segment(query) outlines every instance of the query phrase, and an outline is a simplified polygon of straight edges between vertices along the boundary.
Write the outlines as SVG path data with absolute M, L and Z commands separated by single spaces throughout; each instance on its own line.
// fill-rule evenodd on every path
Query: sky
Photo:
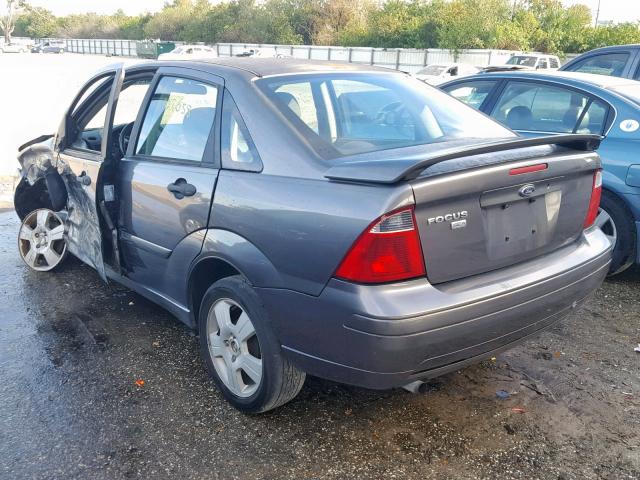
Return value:
M 121 9 L 126 13 L 132 15 L 147 12 L 154 12 L 160 10 L 163 6 L 166 0 L 27 0 L 30 4 L 47 8 L 57 15 L 63 15 L 74 13 L 94 12 L 98 13 L 109 14 Z M 616 22 L 635 21 L 640 19 L 640 0 L 601 0 L 599 20 L 612 20 Z M 595 19 L 598 0 L 562 0 L 566 6 L 582 2 L 591 8 Z
M 598 0 L 562 0 L 565 6 L 576 4 L 584 4 L 591 8 L 593 18 L 595 19 L 598 6 L 600 2 L 600 9 L 599 20 L 602 21 L 612 20 L 616 22 L 635 21 L 640 20 L 640 0 L 602 0 L 598 3 Z
M 65 15 L 75 13 L 82 13 L 93 12 L 103 14 L 111 14 L 121 9 L 127 14 L 133 15 L 148 12 L 155 12 L 161 10 L 164 5 L 166 0 L 26 0 L 30 5 L 42 7 L 46 8 L 51 11 L 56 15 Z

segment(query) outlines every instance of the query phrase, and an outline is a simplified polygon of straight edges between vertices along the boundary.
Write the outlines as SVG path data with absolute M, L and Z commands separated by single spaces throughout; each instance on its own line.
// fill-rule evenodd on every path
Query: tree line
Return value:
M 44 8 L 32 7 L 20 0 L 20 6 L 14 21 L 13 35 L 33 37 L 151 39 L 212 43 L 223 42 L 359 46 L 393 48 L 441 48 L 456 51 L 469 48 L 503 49 L 557 53 L 578 53 L 605 45 L 632 43 L 640 43 L 640 21 L 594 27 L 589 7 L 579 4 L 565 8 L 560 0 L 266 0 L 229 0 L 214 4 L 206 0 L 174 0 L 157 13 L 129 16 L 120 11 L 112 15 L 88 14 L 56 16 Z M 16 0 L 5 0 L 15 4 Z

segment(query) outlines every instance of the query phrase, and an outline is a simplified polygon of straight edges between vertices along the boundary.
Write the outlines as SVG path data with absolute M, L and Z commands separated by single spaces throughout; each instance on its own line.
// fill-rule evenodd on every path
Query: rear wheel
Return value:
M 251 285 L 242 276 L 232 276 L 218 281 L 209 288 L 204 296 L 199 313 L 199 329 L 201 353 L 208 369 L 214 380 L 228 401 L 241 411 L 252 413 L 258 413 L 273 409 L 293 399 L 301 389 L 305 379 L 305 373 L 299 370 L 283 356 L 279 344 L 271 331 L 267 314 Z
M 609 274 L 611 276 L 622 272 L 631 266 L 635 260 L 637 244 L 635 224 L 631 213 L 621 201 L 611 193 L 603 192 L 599 213 L 596 219 L 596 225 L 600 227 L 614 245 L 614 247 Z
M 62 263 L 66 256 L 67 250 L 66 241 L 64 237 L 64 223 L 58 214 L 48 209 L 36 209 L 25 216 L 20 227 L 18 239 L 20 256 L 31 269 L 38 271 L 50 271 Z

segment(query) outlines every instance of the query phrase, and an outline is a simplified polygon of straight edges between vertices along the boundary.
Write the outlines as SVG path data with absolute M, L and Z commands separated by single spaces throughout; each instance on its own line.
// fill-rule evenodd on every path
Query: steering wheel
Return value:
M 390 103 L 381 108 L 376 115 L 376 120 L 379 124 L 400 127 L 406 125 L 410 119 L 410 114 L 406 107 L 401 101 Z
M 118 139 L 118 145 L 123 158 L 126 154 L 134 122 L 131 122 L 123 127 L 120 131 Z

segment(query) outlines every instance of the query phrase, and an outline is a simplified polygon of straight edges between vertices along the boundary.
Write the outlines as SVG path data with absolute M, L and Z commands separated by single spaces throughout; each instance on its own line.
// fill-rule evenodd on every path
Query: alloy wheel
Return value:
M 616 245 L 617 237 L 617 231 L 616 226 L 611 216 L 604 210 L 601 207 L 596 218 L 595 223 L 603 232 L 611 242 L 614 247 Z
M 224 298 L 216 301 L 210 308 L 207 318 L 207 342 L 213 365 L 219 378 L 234 395 L 245 398 L 254 394 L 260 386 L 263 374 L 263 368 L 259 342 L 256 333 L 255 328 L 247 312 L 236 302 L 228 298 Z
M 51 270 L 61 263 L 66 254 L 67 247 L 64 235 L 65 228 L 62 219 L 53 211 L 46 209 L 39 209 L 31 212 L 24 219 L 20 228 L 18 241 L 21 258 L 32 269 L 38 271 L 47 271 Z

